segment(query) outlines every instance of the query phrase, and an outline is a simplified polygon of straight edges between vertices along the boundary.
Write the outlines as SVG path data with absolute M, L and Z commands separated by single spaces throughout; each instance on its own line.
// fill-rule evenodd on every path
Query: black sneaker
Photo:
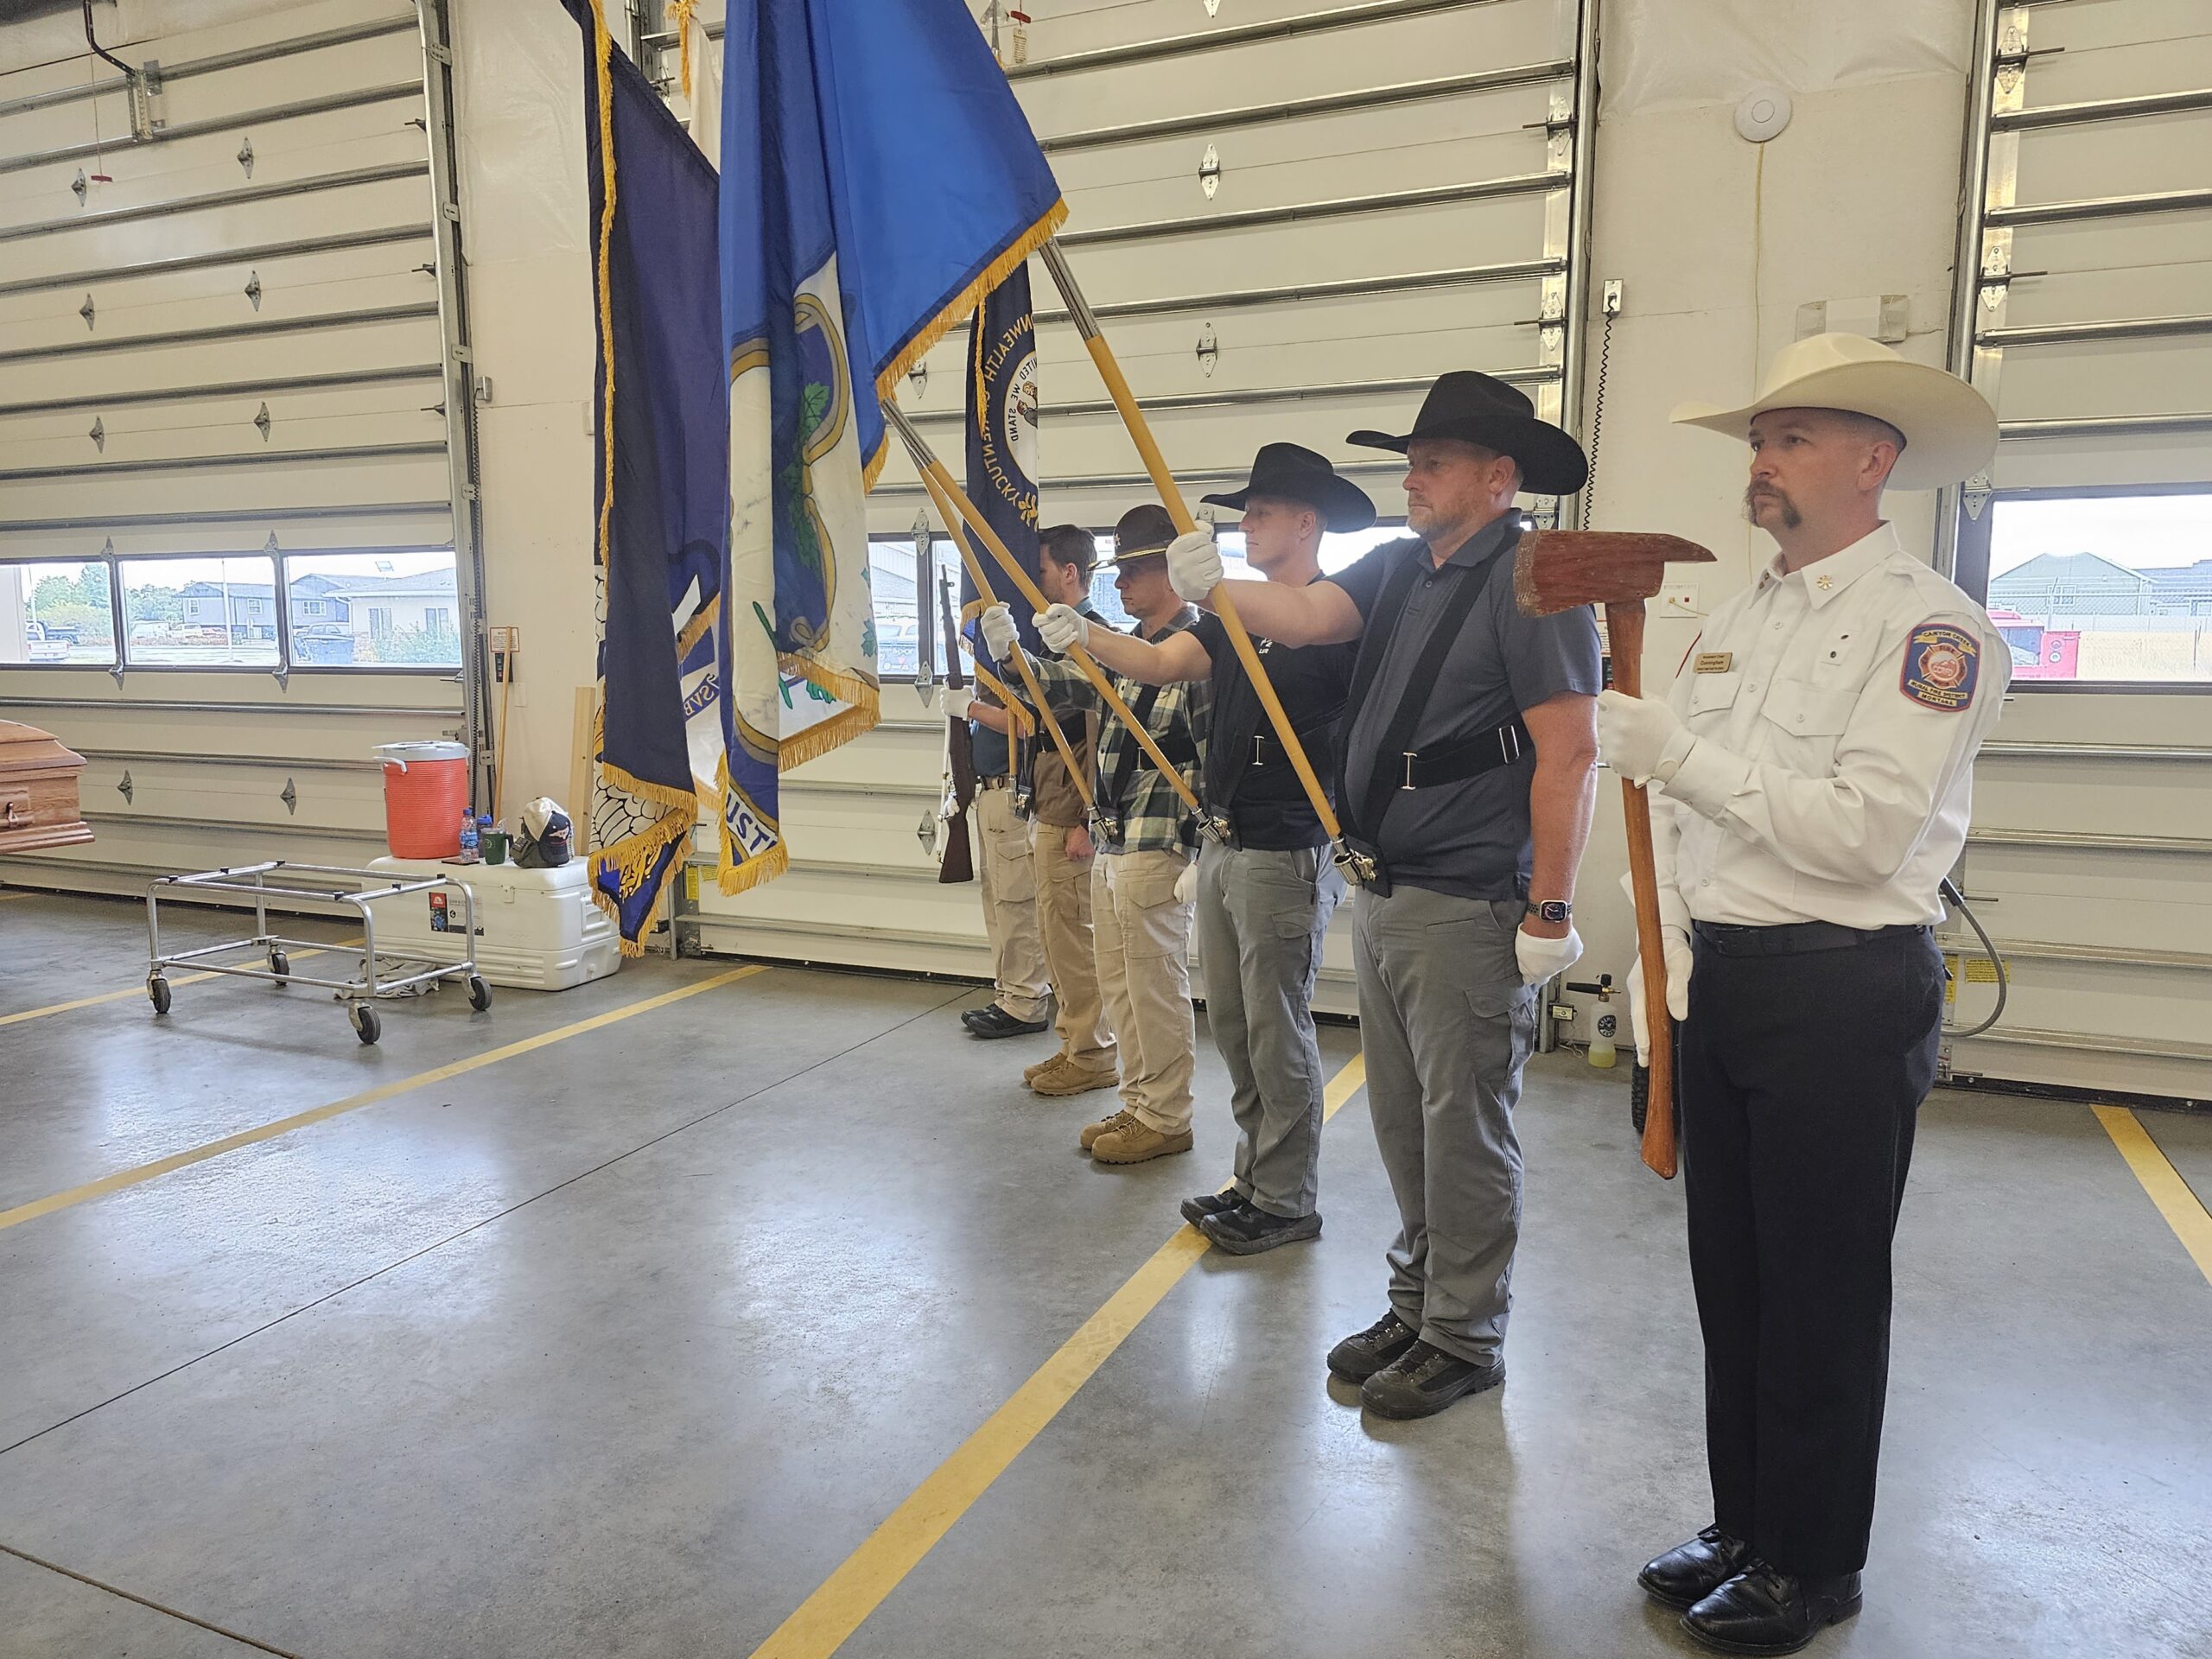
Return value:
M 1502 1357 L 1486 1366 L 1470 1362 L 1418 1340 L 1387 1368 L 1369 1377 L 1361 1388 L 1363 1405 L 1380 1417 L 1400 1421 L 1425 1417 L 1441 1410 L 1461 1397 L 1495 1388 L 1505 1379 Z
M 1201 1225 L 1207 1217 L 1235 1210 L 1243 1201 L 1233 1186 L 1224 1191 L 1202 1193 L 1185 1199 L 1179 1207 L 1181 1215 L 1193 1225 Z
M 1329 1353 L 1326 1362 L 1330 1371 L 1347 1382 L 1360 1383 L 1392 1363 L 1418 1341 L 1418 1332 L 1407 1325 L 1394 1311 L 1365 1330 L 1341 1340 Z
M 1247 1202 L 1205 1217 L 1198 1225 L 1213 1244 L 1233 1256 L 1255 1255 L 1289 1243 L 1317 1238 L 1322 1230 L 1322 1219 L 1318 1212 L 1294 1218 L 1281 1217 L 1261 1210 Z
M 1050 1021 L 1042 1018 L 1027 1021 L 1017 1019 L 994 1003 L 980 1010 L 971 1010 L 963 1015 L 963 1023 L 971 1033 L 980 1038 L 995 1039 L 1038 1033 L 1046 1030 Z

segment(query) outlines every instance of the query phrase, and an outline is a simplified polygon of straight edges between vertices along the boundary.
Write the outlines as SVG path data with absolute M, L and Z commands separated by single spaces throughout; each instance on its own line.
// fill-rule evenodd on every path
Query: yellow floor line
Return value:
M 86 1007 L 147 995 L 144 981 L 118 990 L 0 1016 L 0 1027 Z M 361 944 L 359 936 L 334 942 L 330 945 L 288 952 L 292 960 L 304 960 L 332 950 Z M 170 978 L 169 983 L 174 988 L 226 977 L 219 973 L 201 972 Z
M 2120 1106 L 2097 1105 L 2092 1109 L 2138 1180 L 2209 1282 L 2212 1282 L 2212 1217 L 2132 1110 Z
M 0 1212 L 0 1230 L 148 1182 L 163 1175 L 324 1122 L 415 1090 L 435 1084 L 629 1019 L 767 970 L 766 964 L 750 964 L 516 1042 L 381 1085 L 376 1088 Z
M 754 1653 L 752 1659 L 829 1659 L 972 1506 L 1210 1248 L 1203 1233 L 1187 1224 L 1176 1233 L 961 1446 L 934 1471 Z M 1356 1055 L 1329 1084 L 1325 1094 L 1325 1122 L 1363 1085 L 1364 1063 Z

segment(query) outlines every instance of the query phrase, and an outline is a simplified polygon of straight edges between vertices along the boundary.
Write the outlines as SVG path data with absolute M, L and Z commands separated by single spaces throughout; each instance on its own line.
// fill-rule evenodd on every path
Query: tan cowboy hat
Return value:
M 1983 394 L 1948 372 L 1910 361 L 1881 342 L 1852 334 L 1827 333 L 1801 340 L 1776 353 L 1756 401 L 1732 410 L 1705 403 L 1685 403 L 1672 411 L 1672 422 L 1699 426 L 1738 439 L 1747 439 L 1752 416 L 1773 409 L 1822 408 L 1866 415 L 1885 422 L 1904 435 L 1907 443 L 1887 482 L 1892 489 L 1930 489 L 1954 484 L 1982 470 L 1993 456 L 1999 434 L 1996 414 Z

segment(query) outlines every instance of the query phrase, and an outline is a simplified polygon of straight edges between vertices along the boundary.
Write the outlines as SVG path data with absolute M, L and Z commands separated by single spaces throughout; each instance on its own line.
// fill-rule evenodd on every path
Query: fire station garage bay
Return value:
M 1548 1659 L 1804 1650 L 1865 1659 L 2212 1659 L 2212 6 L 2192 0 L 0 0 L 0 1659 L 645 1657 Z

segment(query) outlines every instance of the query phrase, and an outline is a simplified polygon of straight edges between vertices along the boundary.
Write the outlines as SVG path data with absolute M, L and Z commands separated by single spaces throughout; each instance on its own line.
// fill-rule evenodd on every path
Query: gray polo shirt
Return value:
M 1470 740 L 1564 692 L 1595 695 L 1602 687 L 1601 652 L 1594 617 L 1587 607 L 1541 619 L 1522 616 L 1513 600 L 1512 561 L 1522 520 L 1510 512 L 1477 533 L 1439 569 L 1430 567 L 1427 544 L 1415 537 L 1378 548 L 1332 577 L 1370 617 L 1394 572 L 1408 559 L 1420 560 L 1422 574 L 1415 579 L 1363 703 L 1346 716 L 1344 807 L 1356 813 L 1363 807 L 1376 765 L 1402 768 L 1402 760 L 1378 753 L 1417 662 L 1457 582 L 1472 579 L 1485 584 L 1433 686 L 1412 740 L 1417 752 Z M 1518 760 L 1461 782 L 1393 794 L 1377 846 L 1392 880 L 1461 897 L 1494 900 L 1528 897 L 1532 860 L 1529 795 L 1535 757 L 1526 751 Z M 1362 833 L 1373 838 L 1376 826 L 1363 823 Z

